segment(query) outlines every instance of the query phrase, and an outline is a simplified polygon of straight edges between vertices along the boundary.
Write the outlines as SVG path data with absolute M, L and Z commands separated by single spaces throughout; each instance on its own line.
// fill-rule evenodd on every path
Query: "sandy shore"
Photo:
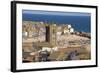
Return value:
M 65 59 L 69 52 L 76 50 L 80 53 L 77 57 L 78 60 L 86 60 L 92 58 L 90 56 L 91 48 L 90 39 L 89 38 L 76 35 L 60 35 L 62 36 L 57 36 L 57 43 L 58 51 L 55 51 L 51 54 L 50 54 L 49 58 L 53 60 L 54 61 L 56 61 L 65 60 Z M 31 38 L 23 39 L 23 49 L 26 51 L 30 51 L 30 53 L 33 51 L 31 51 L 33 47 L 33 42 L 41 42 L 45 41 L 45 36 L 38 36 L 40 37 Z M 33 57 L 29 56 L 28 60 L 29 58 L 29 61 L 33 62 L 32 61 Z
M 90 40 L 88 38 L 76 35 L 64 35 L 56 37 L 58 38 L 58 41 L 61 40 L 73 41 L 80 40 Z
M 90 44 L 90 39 L 86 37 L 79 36 L 74 34 L 75 35 L 65 35 L 57 36 L 57 47 L 61 47 L 59 48 L 63 47 L 62 48 L 70 46 L 76 46 L 77 47 L 78 46 Z M 40 36 L 31 38 L 23 39 L 23 43 L 29 43 L 32 42 L 30 43 L 35 42 L 45 42 L 45 35 Z
M 83 40 L 89 40 L 89 38 L 76 35 L 60 35 L 62 36 L 57 36 L 57 41 L 64 41 L 62 40 L 70 41 Z M 41 36 L 33 37 L 31 38 L 23 39 L 23 42 L 35 42 L 40 41 L 42 41 L 40 42 L 45 41 L 45 35 Z

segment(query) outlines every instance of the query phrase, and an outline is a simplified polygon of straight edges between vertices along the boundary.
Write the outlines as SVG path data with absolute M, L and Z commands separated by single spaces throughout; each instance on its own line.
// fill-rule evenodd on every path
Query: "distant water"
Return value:
M 22 17 L 24 22 L 24 20 L 27 21 L 35 21 L 44 22 L 51 23 L 55 23 L 60 25 L 61 24 L 71 24 L 73 28 L 77 31 L 81 31 L 90 33 L 91 31 L 91 19 L 90 21 L 91 17 L 92 16 L 68 16 L 70 15 L 66 16 L 63 16 L 59 15 L 61 16 L 55 15 L 49 15 L 35 14 L 31 14 L 23 13 Z

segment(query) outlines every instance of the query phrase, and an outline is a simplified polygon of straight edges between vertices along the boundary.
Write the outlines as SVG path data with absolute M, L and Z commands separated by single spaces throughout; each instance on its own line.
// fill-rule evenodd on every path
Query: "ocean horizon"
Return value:
M 49 24 L 50 23 L 54 23 L 59 25 L 64 24 L 71 24 L 72 27 L 77 31 L 91 33 L 91 17 L 89 13 L 84 13 L 83 14 L 81 13 L 82 14 L 78 13 L 74 12 L 76 13 L 72 12 L 74 13 L 70 12 L 72 13 L 66 13 L 68 12 L 64 13 L 60 13 L 62 12 L 58 13 L 58 15 L 52 12 L 50 13 L 49 11 L 48 14 L 45 14 L 45 11 L 44 14 L 41 14 L 35 13 L 34 10 L 33 11 L 32 10 L 30 14 L 30 12 L 25 12 L 25 9 L 22 13 L 22 20 L 25 21 L 30 21 L 41 22 L 45 22 Z M 31 13 L 33 12 L 34 12 L 34 13 Z

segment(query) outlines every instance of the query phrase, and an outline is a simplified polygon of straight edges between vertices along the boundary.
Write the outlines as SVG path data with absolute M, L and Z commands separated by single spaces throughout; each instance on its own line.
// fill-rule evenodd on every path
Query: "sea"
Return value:
M 32 21 L 41 22 L 50 23 L 48 24 L 53 23 L 60 25 L 65 24 L 71 24 L 72 27 L 77 31 L 89 33 L 91 33 L 91 16 L 76 16 L 78 15 L 72 16 L 73 15 L 69 16 L 71 15 L 65 16 L 63 16 L 59 15 L 61 16 L 57 15 L 47 15 L 37 14 L 33 14 L 23 13 L 22 16 L 22 20 L 25 21 Z

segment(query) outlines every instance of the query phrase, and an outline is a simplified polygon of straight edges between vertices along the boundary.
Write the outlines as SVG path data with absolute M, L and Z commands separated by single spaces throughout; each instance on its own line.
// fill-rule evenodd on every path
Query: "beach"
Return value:
M 65 59 L 69 52 L 77 50 L 77 51 L 81 54 L 77 56 L 77 60 L 87 60 L 91 58 L 90 55 L 91 47 L 90 43 L 90 39 L 86 37 L 79 36 L 74 34 L 69 34 L 71 35 L 62 35 L 57 37 L 57 46 L 58 50 L 57 51 L 53 51 L 50 55 L 49 58 L 53 60 L 54 61 L 56 61 L 65 60 Z M 38 36 L 40 37 L 32 38 L 24 39 L 23 42 L 23 49 L 25 49 L 29 51 L 31 54 L 33 52 L 34 53 L 33 49 L 34 50 L 33 46 L 34 48 L 33 43 L 34 42 L 44 42 L 45 40 L 45 36 Z M 32 56 L 31 59 L 29 60 L 32 60 Z M 25 47 L 24 45 L 25 43 Z

